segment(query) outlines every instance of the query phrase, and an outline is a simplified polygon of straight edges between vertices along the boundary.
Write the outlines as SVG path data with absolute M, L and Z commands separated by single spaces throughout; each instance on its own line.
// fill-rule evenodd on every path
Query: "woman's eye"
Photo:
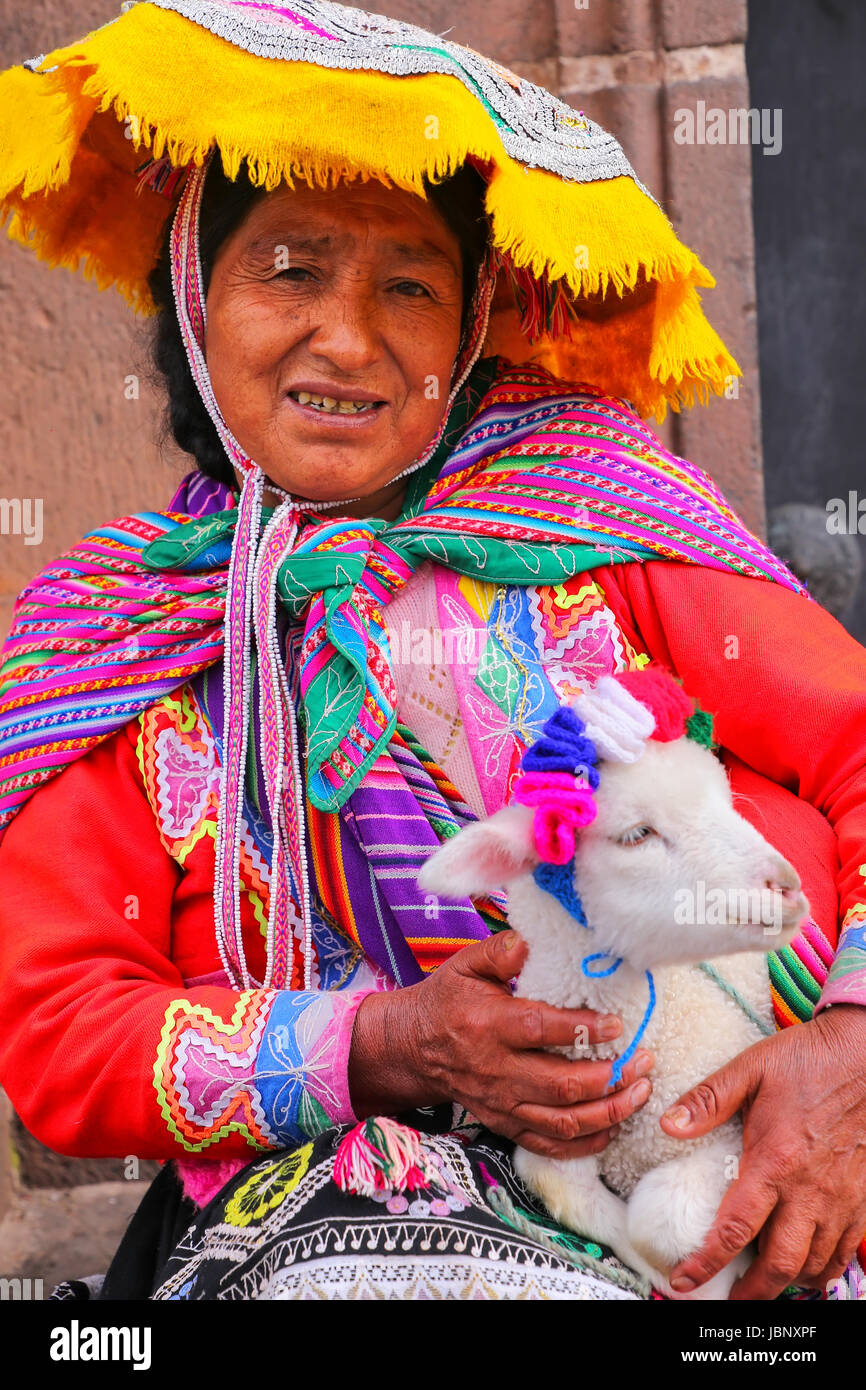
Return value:
M 303 277 L 311 277 L 312 273 L 304 267 L 296 266 L 291 266 L 278 271 L 274 278 L 282 278 L 286 277 L 300 282 Z
M 417 282 L 407 280 L 396 283 L 392 288 L 404 295 L 417 298 L 429 296 L 429 292 L 425 286 Z
M 631 846 L 642 842 L 657 835 L 657 833 L 653 827 L 646 824 L 632 827 L 617 839 L 619 844 L 626 846 Z

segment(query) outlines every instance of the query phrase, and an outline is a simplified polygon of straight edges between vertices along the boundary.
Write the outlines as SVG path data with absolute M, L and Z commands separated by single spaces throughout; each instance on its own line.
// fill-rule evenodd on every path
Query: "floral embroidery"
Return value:
M 650 661 L 648 655 L 636 652 L 620 629 L 614 614 L 607 604 L 601 586 L 593 579 L 581 574 L 561 584 L 527 589 L 528 605 L 538 653 L 545 666 L 547 675 L 561 699 L 568 699 L 581 692 L 583 681 L 594 681 L 601 676 L 639 667 Z
M 164 848 L 186 870 L 195 856 L 207 855 L 213 862 L 219 789 L 219 754 L 213 731 L 190 683 L 146 709 L 138 718 L 139 730 L 136 751 L 146 794 L 150 802 Z M 267 933 L 269 861 L 264 860 L 254 829 L 261 835 L 260 825 L 251 826 L 244 818 L 241 828 L 241 894 L 251 910 L 252 918 L 262 936 Z
M 345 1059 L 340 1058 L 345 1010 L 356 1000 L 342 992 L 319 992 L 283 991 L 278 994 L 257 1062 L 256 1079 L 264 1109 L 274 1133 L 287 1143 L 306 1136 L 311 1137 L 352 1116 L 345 1089 L 337 1090 L 348 1059 L 348 1045 Z
M 181 865 L 201 838 L 208 833 L 213 838 L 218 800 L 219 767 L 212 734 L 190 687 L 186 685 L 174 695 L 167 696 L 143 712 L 138 719 L 140 730 L 136 750 L 146 792 L 154 812 L 164 846 Z
M 238 1188 L 226 1204 L 225 1219 L 231 1226 L 244 1227 L 255 1221 L 259 1221 L 280 1204 L 298 1185 L 307 1172 L 313 1151 L 313 1144 L 309 1143 L 282 1157 L 279 1162 L 253 1174 L 250 1179 Z

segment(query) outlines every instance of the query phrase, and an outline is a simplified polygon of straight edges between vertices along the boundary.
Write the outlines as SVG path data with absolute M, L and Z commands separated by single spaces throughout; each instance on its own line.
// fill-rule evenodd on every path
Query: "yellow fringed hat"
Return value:
M 537 356 L 558 372 L 576 362 L 580 378 L 630 402 L 641 415 L 658 417 L 722 391 L 740 368 L 704 315 L 697 287 L 713 287 L 714 277 L 683 243 L 610 134 L 542 89 L 473 51 L 408 24 L 323 0 L 298 0 L 290 7 L 258 0 L 131 0 L 114 20 L 75 42 L 0 73 L 0 226 L 9 216 L 8 234 L 51 264 L 81 270 L 101 288 L 116 286 L 137 313 L 155 312 L 146 282 L 185 171 L 218 146 L 226 175 L 236 179 L 245 161 L 250 182 L 273 190 L 282 180 L 326 187 L 346 178 L 378 179 L 424 196 L 424 181 L 442 179 L 468 160 L 483 174 L 495 256 L 510 273 L 527 342 L 538 342 Z

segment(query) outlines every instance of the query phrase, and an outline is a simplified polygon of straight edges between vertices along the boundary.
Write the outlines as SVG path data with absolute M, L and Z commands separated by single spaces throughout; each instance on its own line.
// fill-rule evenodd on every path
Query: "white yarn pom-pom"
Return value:
M 591 689 L 578 695 L 571 703 L 575 711 L 584 722 L 587 734 L 595 745 L 600 759 L 628 763 L 636 762 L 642 755 L 647 741 L 655 728 L 655 715 L 611 675 L 601 677 Z

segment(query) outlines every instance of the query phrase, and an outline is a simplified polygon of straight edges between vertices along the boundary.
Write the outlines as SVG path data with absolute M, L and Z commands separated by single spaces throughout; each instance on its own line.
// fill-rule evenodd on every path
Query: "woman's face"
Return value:
M 214 261 L 207 299 L 206 360 L 214 392 L 226 422 L 243 449 L 273 481 L 297 496 L 320 502 L 363 497 L 358 514 L 397 515 L 406 481 L 390 482 L 417 457 L 433 437 L 444 413 L 460 336 L 462 300 L 461 251 L 457 240 L 432 206 L 417 196 L 370 181 L 325 191 L 284 185 L 255 202 L 243 223 L 222 243 Z

